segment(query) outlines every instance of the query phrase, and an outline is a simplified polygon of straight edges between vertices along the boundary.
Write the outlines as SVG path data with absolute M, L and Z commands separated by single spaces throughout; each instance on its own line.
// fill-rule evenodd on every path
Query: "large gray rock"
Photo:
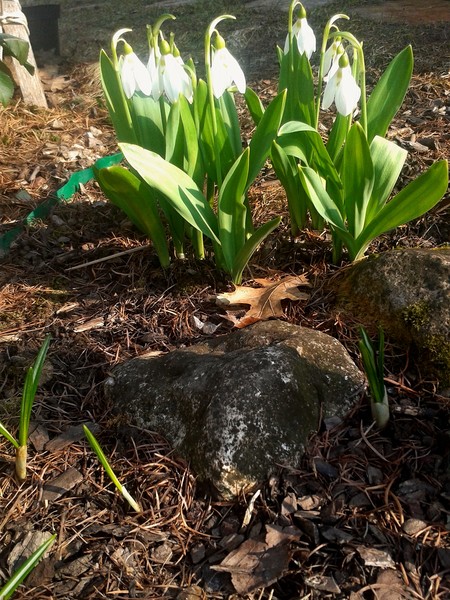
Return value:
M 377 255 L 372 255 L 346 269 L 335 279 L 334 286 L 337 296 L 338 307 L 366 325 L 381 325 L 388 334 L 399 342 L 408 345 L 412 343 L 419 356 L 422 371 L 427 370 L 439 377 L 442 386 L 450 386 L 450 246 L 437 249 L 409 249 L 393 250 Z
M 344 416 L 355 403 L 355 397 L 363 384 L 363 377 L 339 342 L 323 333 L 279 321 L 256 323 L 245 329 L 158 357 L 140 357 L 116 367 L 106 389 L 119 411 L 126 414 L 140 426 L 162 433 L 189 462 L 200 479 L 212 483 L 219 492 L 226 496 L 237 494 L 242 489 L 249 489 L 265 478 L 280 464 L 297 465 L 309 434 L 318 428 L 320 416 Z

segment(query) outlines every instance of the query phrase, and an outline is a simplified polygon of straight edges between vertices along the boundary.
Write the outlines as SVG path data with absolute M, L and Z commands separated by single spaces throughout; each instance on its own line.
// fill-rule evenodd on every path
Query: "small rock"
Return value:
M 312 576 L 308 576 L 304 578 L 305 584 L 310 587 L 317 590 L 327 592 L 333 594 L 340 594 L 341 590 L 337 584 L 333 577 L 322 575 L 314 575 Z
M 239 546 L 243 542 L 245 538 L 243 535 L 234 533 L 229 535 L 225 537 L 219 542 L 219 546 L 225 550 L 229 551 L 233 550 Z
M 159 545 L 152 550 L 150 555 L 153 561 L 164 564 L 169 563 L 173 555 L 172 549 L 169 543 L 165 542 Z
M 349 542 L 353 539 L 352 535 L 340 529 L 333 527 L 323 527 L 320 532 L 323 537 L 329 542 L 341 545 Z
M 390 568 L 395 570 L 395 564 L 391 556 L 387 551 L 381 550 L 375 548 L 362 546 L 361 545 L 356 548 L 360 556 L 364 562 L 365 566 L 369 566 L 378 567 L 385 569 Z
M 367 469 L 367 478 L 370 485 L 378 485 L 382 483 L 384 478 L 383 473 L 379 468 L 369 465 Z
M 333 466 L 327 462 L 323 460 L 318 458 L 313 458 L 313 466 L 317 471 L 319 473 L 331 479 L 336 479 L 338 476 L 338 470 Z
M 417 535 L 421 531 L 422 531 L 428 527 L 428 524 L 420 519 L 410 518 L 403 523 L 402 528 L 405 533 L 412 536 Z
M 198 543 L 193 546 L 190 551 L 190 556 L 193 563 L 194 564 L 196 564 L 200 562 L 205 558 L 206 552 L 205 545 L 202 543 Z

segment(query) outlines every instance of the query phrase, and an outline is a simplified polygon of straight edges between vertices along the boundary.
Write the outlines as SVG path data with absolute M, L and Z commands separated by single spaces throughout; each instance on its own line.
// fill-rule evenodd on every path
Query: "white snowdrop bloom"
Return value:
M 332 77 L 329 78 L 323 95 L 322 106 L 323 109 L 328 109 L 334 101 L 337 111 L 343 116 L 347 116 L 353 112 L 356 108 L 361 95 L 361 91 L 353 77 L 347 56 L 344 54 L 340 59 L 338 68 Z
M 329 80 L 335 73 L 339 67 L 339 62 L 340 56 L 344 53 L 344 49 L 340 38 L 336 38 L 330 46 L 329 46 L 324 55 L 323 71 L 325 81 Z
M 193 88 L 191 79 L 183 67 L 183 63 L 178 60 L 170 51 L 168 43 L 163 41 L 161 45 L 161 55 L 158 62 L 158 68 L 159 90 L 164 92 L 170 103 L 177 101 L 180 94 L 184 95 L 190 103 L 193 98 Z
M 303 10 L 297 19 L 292 28 L 293 39 L 296 40 L 298 48 L 300 54 L 306 53 L 307 58 L 309 60 L 316 49 L 316 38 L 313 30 L 306 20 L 306 12 Z M 286 38 L 284 49 L 284 53 L 287 54 L 289 50 L 289 33 Z
M 211 80 L 214 96 L 219 99 L 227 89 L 234 85 L 240 93 L 245 93 L 246 87 L 246 80 L 244 72 L 237 61 L 228 50 L 225 45 L 224 39 L 218 34 L 217 34 L 214 46 L 211 68 Z
M 148 97 L 152 91 L 152 83 L 149 72 L 145 66 L 133 51 L 131 47 L 124 41 L 124 55 L 121 56 L 119 60 L 119 70 L 122 84 L 125 95 L 129 99 L 137 92 L 141 92 Z

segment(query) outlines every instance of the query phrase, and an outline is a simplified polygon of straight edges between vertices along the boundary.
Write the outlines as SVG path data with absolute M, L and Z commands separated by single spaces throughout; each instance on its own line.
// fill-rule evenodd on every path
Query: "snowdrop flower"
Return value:
M 147 63 L 147 70 L 149 74 L 152 86 L 151 94 L 156 101 L 160 96 L 162 94 L 162 90 L 160 90 L 159 82 L 158 67 L 160 56 L 159 50 L 157 47 L 156 49 L 152 47 L 149 54 L 149 59 Z
M 180 94 L 184 95 L 190 103 L 193 98 L 193 87 L 191 79 L 183 67 L 184 62 L 178 60 L 172 53 L 169 44 L 164 39 L 160 46 L 161 55 L 158 62 L 157 67 L 158 76 L 157 83 L 153 87 L 154 93 L 158 97 L 164 92 L 171 104 L 177 101 Z
M 303 6 L 301 4 L 297 19 L 292 28 L 292 33 L 293 39 L 296 39 L 298 48 L 300 54 L 306 53 L 308 60 L 311 58 L 312 54 L 316 49 L 316 40 L 315 35 L 306 18 L 306 12 Z M 289 33 L 286 38 L 284 49 L 284 54 L 287 54 L 289 50 Z
M 339 67 L 339 61 L 340 57 L 344 52 L 343 46 L 340 38 L 336 38 L 330 46 L 329 46 L 324 55 L 323 70 L 324 75 L 325 73 L 324 81 L 327 81 L 335 74 Z
M 245 93 L 246 87 L 246 81 L 244 73 L 236 59 L 231 54 L 226 47 L 223 37 L 217 33 L 214 44 L 214 50 L 211 67 L 211 80 L 214 96 L 219 99 L 226 90 L 235 84 L 240 93 Z
M 347 55 L 345 53 L 340 57 L 338 67 L 336 71 L 328 81 L 324 92 L 322 104 L 322 109 L 328 109 L 334 101 L 338 112 L 343 116 L 347 116 L 351 114 L 356 107 L 360 97 L 361 91 L 356 82 L 352 74 Z
M 152 91 L 152 83 L 149 72 L 144 65 L 133 51 L 131 46 L 126 42 L 124 40 L 124 55 L 121 56 L 119 60 L 119 70 L 123 88 L 125 95 L 129 99 L 137 92 L 141 92 L 148 97 Z

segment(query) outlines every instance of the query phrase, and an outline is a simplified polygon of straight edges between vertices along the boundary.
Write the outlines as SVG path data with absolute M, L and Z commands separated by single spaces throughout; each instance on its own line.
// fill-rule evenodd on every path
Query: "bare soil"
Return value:
M 149 243 L 90 182 L 66 202 L 57 203 L 47 217 L 27 225 L 3 257 L 0 275 L 0 418 L 15 431 L 24 376 L 47 332 L 52 335 L 48 361 L 33 413 L 28 480 L 20 486 L 13 477 L 13 453 L 6 440 L 0 439 L 0 581 L 8 576 L 29 532 L 56 532 L 58 537 L 49 555 L 29 577 L 15 597 L 36 599 L 126 598 L 371 599 L 442 599 L 450 597 L 450 528 L 449 392 L 439 388 L 439 382 L 424 376 L 412 353 L 386 340 L 386 376 L 392 411 L 391 423 L 382 433 L 372 428 L 367 398 L 359 399 L 352 414 L 342 423 L 326 422 L 312 437 L 302 463 L 282 470 L 264 485 L 252 508 L 249 496 L 232 503 L 217 500 L 195 480 L 195 475 L 160 435 L 137 429 L 107 404 L 102 385 L 115 364 L 146 352 L 163 352 L 194 343 L 203 336 L 192 317 L 220 325 L 214 336 L 226 333 L 232 326 L 214 303 L 214 294 L 232 287 L 208 260 L 177 262 L 164 274 Z M 229 46 L 245 66 L 250 82 L 266 100 L 276 89 L 275 43 L 283 43 L 287 15 L 277 3 L 261 6 L 251 2 L 205 2 L 169 4 L 111 1 L 104 3 L 62 1 L 62 58 L 39 56 L 50 109 L 37 111 L 18 102 L 1 111 L 0 166 L 0 236 L 20 224 L 30 211 L 53 196 L 72 174 L 117 149 L 104 107 L 95 62 L 99 49 L 119 27 L 132 26 L 136 50 L 144 47 L 144 25 L 169 8 L 178 16 L 173 25 L 179 47 L 200 61 L 202 30 L 213 17 L 230 11 L 238 20 L 223 27 Z M 317 30 L 336 11 L 351 15 L 351 30 L 365 41 L 370 86 L 393 55 L 407 43 L 413 43 L 416 63 L 411 89 L 388 135 L 411 152 L 401 180 L 403 185 L 438 158 L 450 156 L 449 28 L 441 5 L 434 21 L 419 24 L 385 20 L 389 3 L 348 2 L 310 9 L 310 20 Z M 282 226 L 257 253 L 244 278 L 249 286 L 254 278 L 305 274 L 314 286 L 309 301 L 285 304 L 285 319 L 332 334 L 343 343 L 357 362 L 356 325 L 336 312 L 323 284 L 343 265 L 332 265 L 329 235 L 307 229 L 296 241 L 290 238 L 284 196 L 268 165 L 251 194 L 256 221 L 283 213 Z M 404 246 L 434 247 L 450 242 L 449 194 L 430 214 L 381 238 L 369 249 L 373 252 Z M 145 510 L 135 515 L 110 484 L 79 431 L 81 423 L 91 422 L 114 469 Z M 367 18 L 372 7 L 382 8 L 382 20 Z M 232 557 L 239 563 L 230 577 Z M 409 3 L 408 12 L 422 3 Z

